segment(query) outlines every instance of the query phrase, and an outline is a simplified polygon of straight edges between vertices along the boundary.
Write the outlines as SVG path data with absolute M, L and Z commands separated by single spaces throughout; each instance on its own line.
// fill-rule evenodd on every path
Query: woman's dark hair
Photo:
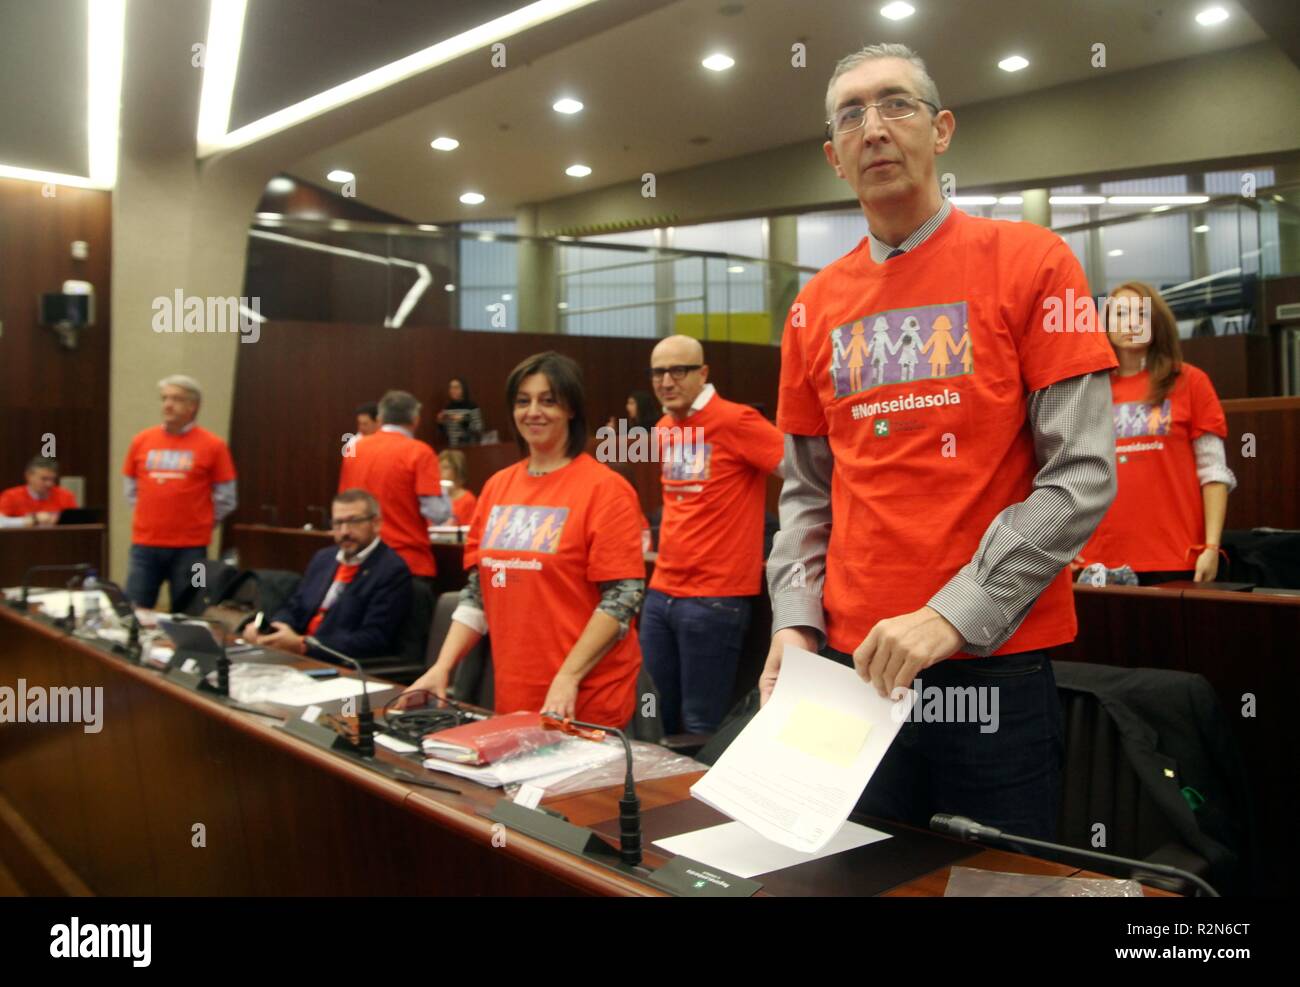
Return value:
M 634 424 L 649 428 L 654 426 L 662 415 L 654 395 L 649 392 L 641 390 L 633 390 L 627 396 L 636 402 L 637 414 Z M 623 417 L 621 414 L 615 417 Z
M 506 405 L 508 417 L 515 431 L 517 443 L 522 453 L 528 454 L 527 442 L 514 424 L 514 409 L 520 386 L 525 378 L 539 373 L 545 376 L 555 399 L 566 412 L 571 411 L 573 415 L 569 422 L 566 455 L 573 459 L 585 450 L 587 434 L 584 391 L 581 368 L 573 359 L 553 351 L 547 351 L 524 358 L 509 374 L 506 385 Z
M 448 390 L 449 392 L 451 383 L 456 382 L 461 385 L 462 397 L 457 400 L 449 399 L 446 407 L 455 409 L 460 408 L 473 408 L 478 406 L 474 404 L 468 384 L 464 378 L 457 376 L 449 379 L 448 384 Z

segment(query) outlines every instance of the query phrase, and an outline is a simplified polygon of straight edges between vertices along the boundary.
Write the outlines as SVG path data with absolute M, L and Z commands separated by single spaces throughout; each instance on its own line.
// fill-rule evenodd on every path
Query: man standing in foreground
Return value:
M 1055 831 L 1060 749 L 1059 705 L 1046 649 L 1073 639 L 1076 626 L 1067 566 L 1113 500 L 1115 487 L 1108 371 L 1116 362 L 1101 332 L 1048 332 L 1043 315 L 1056 301 L 1090 299 L 1081 266 L 1059 237 L 1040 227 L 972 218 L 954 209 L 939 191 L 935 158 L 947 150 L 956 125 L 919 57 L 902 45 L 877 45 L 841 59 L 828 85 L 826 159 L 856 192 L 869 232 L 856 249 L 817 274 L 795 300 L 783 339 L 778 425 L 787 437 L 781 525 L 768 565 L 775 634 L 760 686 L 764 700 L 771 694 L 787 642 L 853 666 L 886 697 L 924 673 L 924 687 L 996 689 L 1001 719 L 992 733 L 975 723 L 906 723 L 862 796 L 861 811 L 924 826 L 933 812 L 959 813 L 1025 835 L 1052 839 Z

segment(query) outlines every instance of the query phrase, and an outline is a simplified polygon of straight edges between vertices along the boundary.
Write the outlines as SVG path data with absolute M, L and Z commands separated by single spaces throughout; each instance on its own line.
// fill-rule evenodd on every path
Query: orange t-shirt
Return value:
M 1038 465 L 1026 412 L 1028 394 L 1059 381 L 1117 365 L 1104 333 L 1050 331 L 1043 318 L 1054 298 L 1086 311 L 1097 328 L 1087 282 L 1077 261 L 1060 237 L 1036 225 L 971 218 L 955 209 L 935 233 L 918 247 L 881 265 L 872 261 L 867 240 L 812 278 L 792 307 L 783 337 L 778 426 L 788 434 L 827 437 L 834 459 L 831 532 L 823 597 L 829 643 L 840 651 L 853 652 L 878 621 L 919 609 L 971 559 L 990 523 L 1003 509 L 1028 497 Z M 1039 597 L 1018 629 L 995 653 L 1002 654 L 1044 648 L 1072 640 L 1077 627 L 1068 572 L 1063 570 Z
M 525 459 L 494 474 L 483 487 L 465 546 L 466 569 L 478 565 L 494 666 L 495 707 L 499 712 L 540 711 L 550 685 L 599 604 L 601 581 L 645 578 L 641 544 L 642 518 L 637 496 L 629 483 L 585 452 L 564 467 L 540 477 L 529 476 Z M 620 728 L 633 717 L 641 655 L 635 626 L 605 654 L 580 682 L 575 718 Z
M 1086 563 L 1102 562 L 1110 569 L 1129 564 L 1137 573 L 1193 569 L 1197 553 L 1190 548 L 1205 541 L 1204 505 L 1192 441 L 1206 432 L 1226 438 L 1228 423 L 1209 377 L 1198 368 L 1184 362 L 1180 376 L 1159 408 L 1146 403 L 1151 379 L 1147 370 L 1127 377 L 1112 375 L 1112 384 L 1118 487 L 1115 501 L 1080 554 Z
M 137 480 L 137 499 L 134 511 L 132 537 L 133 544 L 156 547 L 186 547 L 207 546 L 212 536 L 214 513 L 211 497 L 213 485 L 236 480 L 236 473 L 227 444 L 211 432 L 196 426 L 179 435 L 171 435 L 160 425 L 140 432 L 131 443 L 123 467 L 123 475 Z
M 304 636 L 310 636 L 315 635 L 328 612 L 329 608 L 333 605 L 342 589 L 352 582 L 360 569 L 360 563 L 350 565 L 338 563 L 331 583 L 316 612 L 308 623 Z M 339 586 L 339 590 L 335 590 L 335 585 Z
M 433 577 L 436 571 L 428 534 L 429 521 L 420 514 L 419 497 L 442 495 L 441 478 L 437 456 L 428 444 L 397 432 L 381 430 L 363 438 L 350 447 L 354 455 L 343 457 L 338 491 L 354 488 L 364 489 L 378 500 L 382 514 L 381 539 L 401 556 L 414 576 Z
M 50 491 L 45 500 L 38 500 L 32 497 L 26 484 L 6 489 L 0 495 L 0 515 L 11 517 L 23 517 L 37 513 L 56 513 L 77 507 L 75 496 L 69 490 L 56 485 Z
M 752 408 L 723 399 L 715 393 L 703 408 L 682 420 L 666 415 L 656 425 L 662 468 L 663 507 L 658 554 L 650 587 L 675 597 L 756 595 L 761 589 L 766 478 L 782 461 L 784 441 L 782 433 Z
M 452 501 L 452 512 L 454 523 L 458 525 L 467 525 L 471 523 L 478 500 L 477 496 L 470 490 L 466 489 Z

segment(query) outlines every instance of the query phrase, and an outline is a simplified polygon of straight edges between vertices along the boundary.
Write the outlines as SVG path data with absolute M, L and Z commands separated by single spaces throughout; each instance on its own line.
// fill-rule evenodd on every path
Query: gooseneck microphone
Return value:
M 20 600 L 10 602 L 14 609 L 21 611 L 27 611 L 29 607 L 28 599 L 31 586 L 30 580 L 33 575 L 43 572 L 71 572 L 75 574 L 84 574 L 93 568 L 92 564 L 84 563 L 33 566 L 26 570 L 22 578 Z
M 216 631 L 214 636 L 220 648 L 220 654 L 217 660 L 217 682 L 214 691 L 219 695 L 229 698 L 229 675 L 231 664 L 227 651 L 226 640 L 227 629 L 225 625 L 218 621 L 196 616 L 187 616 L 187 621 L 204 623 Z
M 1189 882 L 1208 897 L 1219 897 L 1218 892 L 1202 878 L 1185 870 L 1168 865 L 1145 861 L 1004 833 L 999 829 L 981 824 L 967 817 L 941 813 L 931 816 L 930 828 L 936 832 L 965 841 L 993 845 L 1002 845 L 1021 852 L 1027 846 L 1114 865 L 1121 865 L 1138 873 L 1153 873 Z
M 562 718 L 543 712 L 544 723 L 548 722 L 567 733 L 575 733 L 574 728 L 611 734 L 617 737 L 623 745 L 626 761 L 626 768 L 624 792 L 619 801 L 620 855 L 622 862 L 631 866 L 639 866 L 642 862 L 642 840 L 640 803 L 636 792 L 633 768 L 633 754 L 630 742 L 622 730 L 603 725 L 588 723 L 567 718 Z
M 308 636 L 304 639 L 309 647 L 318 649 L 342 662 L 348 667 L 354 669 L 360 676 L 363 688 L 360 709 L 358 713 L 358 727 L 355 748 L 358 754 L 364 757 L 373 757 L 375 753 L 375 744 L 374 739 L 376 731 L 374 717 L 369 697 L 368 680 L 364 670 L 358 661 L 324 644 L 316 637 Z

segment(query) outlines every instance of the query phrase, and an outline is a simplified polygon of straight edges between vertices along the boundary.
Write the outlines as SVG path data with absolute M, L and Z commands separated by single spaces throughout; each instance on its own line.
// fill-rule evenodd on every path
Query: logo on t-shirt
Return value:
M 709 479 L 712 445 L 708 443 L 700 442 L 686 445 L 665 445 L 665 458 L 662 465 L 662 478 L 667 481 L 703 481 Z
M 540 552 L 554 555 L 558 550 L 563 529 L 569 513 L 569 507 L 552 507 L 533 505 L 496 505 L 491 510 L 485 527 L 481 550 L 508 550 Z
M 1117 438 L 1125 438 L 1150 435 L 1168 435 L 1171 427 L 1172 419 L 1170 399 L 1165 399 L 1161 405 L 1156 407 L 1144 402 L 1122 402 L 1113 405 L 1114 430 Z
M 190 450 L 155 449 L 147 451 L 145 468 L 152 478 L 161 480 L 173 477 L 178 478 L 191 471 L 194 465 L 194 453 Z
M 865 316 L 831 330 L 832 355 L 830 369 L 836 398 L 858 393 L 886 384 L 961 376 L 973 373 L 973 344 L 967 326 L 967 307 L 965 301 L 893 310 Z

